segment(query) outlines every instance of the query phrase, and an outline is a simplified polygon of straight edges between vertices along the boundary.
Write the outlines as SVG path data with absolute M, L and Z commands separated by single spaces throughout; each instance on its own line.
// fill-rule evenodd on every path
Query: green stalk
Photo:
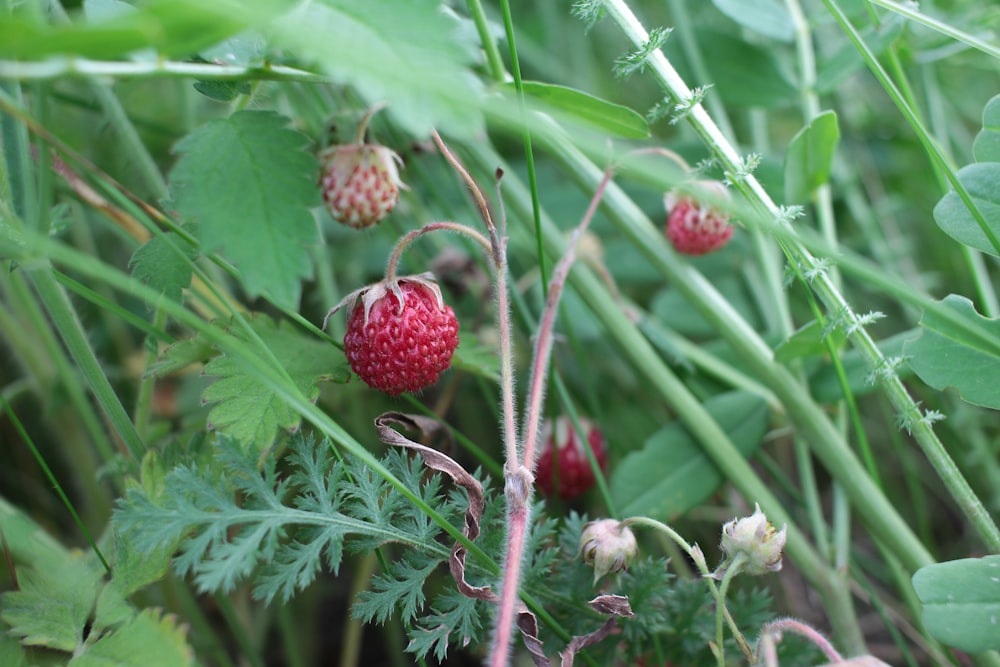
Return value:
M 918 5 L 911 3 L 901 3 L 894 0 L 866 0 L 872 4 L 888 9 L 915 22 L 954 39 L 995 58 L 1000 59 L 1000 46 L 986 42 L 964 31 L 921 12 L 917 9 Z
M 68 298 L 54 277 L 51 266 L 43 260 L 38 260 L 24 267 L 55 327 L 77 365 L 95 398 L 135 461 L 140 461 L 145 450 L 145 446 L 104 372 L 90 345 L 85 332 Z

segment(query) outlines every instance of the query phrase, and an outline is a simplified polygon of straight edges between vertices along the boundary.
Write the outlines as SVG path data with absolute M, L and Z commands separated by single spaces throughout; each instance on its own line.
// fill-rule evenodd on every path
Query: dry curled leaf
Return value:
M 419 452 L 428 467 L 449 476 L 454 483 L 465 490 L 469 500 L 469 505 L 466 511 L 463 533 L 471 542 L 480 535 L 480 522 L 485 506 L 483 486 L 458 463 L 440 451 L 412 441 L 390 426 L 394 424 L 429 435 L 441 429 L 439 421 L 424 416 L 387 411 L 375 419 L 375 425 L 378 436 L 385 444 L 407 448 Z M 468 550 L 457 540 L 452 549 L 449 561 L 449 568 L 459 590 L 464 595 L 471 598 L 495 602 L 496 597 L 489 586 L 473 586 L 465 580 L 465 562 Z

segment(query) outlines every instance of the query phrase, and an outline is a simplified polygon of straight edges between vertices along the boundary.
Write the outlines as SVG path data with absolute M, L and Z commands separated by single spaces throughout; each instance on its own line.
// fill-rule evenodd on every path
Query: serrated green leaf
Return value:
M 741 107 L 777 108 L 794 104 L 798 98 L 797 88 L 789 82 L 782 69 L 778 67 L 777 61 L 772 51 L 721 32 L 706 30 L 697 30 L 699 43 L 713 45 L 704 54 L 714 88 L 727 103 Z M 745 63 L 754 63 L 753 67 L 747 67 Z
M 150 47 L 167 56 L 187 56 L 248 28 L 269 22 L 293 5 L 289 0 L 258 0 L 242 2 L 238 0 L 214 0 L 208 3 L 197 0 L 148 0 L 132 10 L 114 15 L 97 13 L 104 20 L 56 25 L 41 23 L 28 17 L 15 15 L 0 17 L 0 57 L 16 59 L 32 59 L 58 54 L 104 59 L 119 58 L 132 52 Z
M 786 152 L 784 166 L 784 199 L 787 204 L 805 204 L 815 190 L 828 181 L 836 149 L 840 136 L 836 112 L 826 111 L 816 116 L 793 137 Z
M 245 81 L 225 81 L 207 80 L 205 81 L 197 81 L 192 85 L 198 92 L 205 96 L 218 101 L 230 101 L 242 94 L 249 94 L 251 90 L 250 83 Z
M 524 81 L 523 88 L 527 103 L 532 106 L 552 115 L 564 123 L 581 124 L 612 136 L 630 139 L 643 139 L 649 137 L 649 127 L 644 117 L 628 107 L 610 102 L 584 92 L 564 86 L 533 81 Z M 511 97 L 516 96 L 516 88 L 512 82 L 499 87 Z
M 959 326 L 931 311 L 926 311 L 921 321 L 922 333 L 917 339 L 907 342 L 904 348 L 910 366 L 924 382 L 937 389 L 955 387 L 966 402 L 1000 410 L 1000 384 L 996 380 L 1000 372 L 1000 350 L 991 342 L 1000 336 L 1000 319 L 987 319 L 979 314 L 970 300 L 961 296 L 949 295 L 941 303 L 963 319 L 964 326 Z
M 212 343 L 202 336 L 196 336 L 181 340 L 165 348 L 159 360 L 147 368 L 146 374 L 156 377 L 161 377 L 183 369 L 193 364 L 207 362 L 216 352 Z
M 11 632 L 20 638 L 22 644 L 72 652 L 83 642 L 84 629 L 95 608 L 97 598 L 102 588 L 102 573 L 80 557 L 68 557 L 61 562 L 59 568 L 46 571 L 24 568 L 19 571 L 20 590 L 3 594 L 0 615 L 11 627 Z
M 1000 556 L 993 555 L 980 558 L 972 558 L 939 563 L 921 568 L 912 577 L 913 588 L 923 604 L 923 624 L 928 633 L 944 644 L 972 653 L 1000 649 L 1000 633 L 996 630 L 1000 615 Z
M 275 44 L 315 63 L 340 83 L 353 85 L 369 104 L 387 102 L 388 112 L 397 124 L 417 137 L 426 137 L 435 126 L 453 135 L 470 136 L 482 128 L 480 111 L 482 86 L 469 68 L 476 62 L 478 49 L 475 33 L 456 18 L 442 11 L 439 0 L 326 0 L 301 5 L 298 10 L 269 26 Z
M 223 355 L 212 360 L 205 367 L 203 374 L 220 378 L 204 391 L 203 402 L 216 404 L 207 416 L 211 427 L 232 438 L 245 447 L 263 450 L 273 443 L 279 428 L 294 430 L 300 424 L 301 416 L 284 401 L 273 387 L 246 370 L 242 363 Z M 303 336 L 284 321 L 278 326 L 269 318 L 262 316 L 252 319 L 253 329 L 272 352 L 295 384 L 309 399 L 314 400 L 319 394 L 318 383 L 324 381 L 346 381 L 349 377 L 344 356 L 337 348 L 314 338 Z
M 193 652 L 186 642 L 186 632 L 174 617 L 149 608 L 135 616 L 117 631 L 103 636 L 69 662 L 67 667 L 133 667 L 138 664 L 148 667 L 186 667 L 194 664 Z
M 942 198 L 935 207 L 933 213 L 935 221 L 944 232 L 959 242 L 986 253 L 1000 257 L 1000 162 L 986 162 L 967 165 L 957 172 L 958 179 L 965 188 L 993 236 L 992 241 L 972 213 L 955 191 L 951 191 Z
M 987 101 L 983 113 L 983 128 L 976 136 L 973 146 L 973 152 L 977 162 L 1000 162 L 1000 94 Z
M 742 26 L 760 34 L 784 42 L 791 42 L 794 38 L 794 29 L 787 5 L 779 0 L 712 0 L 714 5 L 724 14 Z
M 723 481 L 724 477 L 682 425 L 675 423 L 662 429 L 649 438 L 639 450 L 630 453 L 621 460 L 612 474 L 610 488 L 612 496 L 622 516 L 642 515 L 671 521 L 705 500 Z M 738 450 L 748 458 L 759 445 L 767 427 L 769 410 L 764 399 L 743 392 L 732 392 L 711 398 L 704 406 L 730 437 Z
M 153 552 L 139 552 L 128 535 L 115 532 L 113 536 L 113 590 L 122 600 L 140 589 L 162 578 L 168 571 L 171 557 L 176 545 L 167 545 Z
M 313 266 L 307 247 L 317 241 L 317 228 L 309 209 L 319 203 L 319 191 L 316 185 L 318 166 L 315 157 L 305 150 L 308 142 L 305 136 L 288 128 L 289 120 L 271 111 L 240 111 L 225 119 L 212 121 L 198 128 L 176 145 L 180 157 L 170 176 L 170 190 L 177 210 L 188 220 L 199 223 L 199 237 L 206 253 L 217 250 L 238 268 L 245 288 L 253 296 L 267 294 L 277 305 L 295 310 L 301 293 L 301 280 L 312 276 Z
M 129 262 L 134 277 L 146 283 L 152 288 L 161 292 L 166 298 L 179 302 L 182 295 L 182 290 L 190 285 L 192 274 L 192 268 L 188 260 L 193 260 L 198 252 L 175 233 L 170 232 L 160 236 L 155 236 L 136 250 Z
M 801 327 L 775 348 L 775 361 L 786 363 L 795 359 L 824 356 L 828 353 L 826 337 L 833 337 L 834 349 L 840 349 L 847 337 L 839 327 L 830 332 L 817 321 L 813 321 Z

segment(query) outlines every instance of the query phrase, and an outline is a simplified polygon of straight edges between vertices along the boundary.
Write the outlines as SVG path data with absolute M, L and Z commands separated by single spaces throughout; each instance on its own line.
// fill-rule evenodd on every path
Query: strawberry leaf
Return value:
M 188 261 L 196 257 L 196 251 L 173 232 L 151 238 L 133 254 L 130 263 L 134 277 L 146 283 L 151 287 L 162 292 L 165 297 L 174 301 L 180 301 L 182 292 L 191 282 L 192 270 Z M 180 255 L 174 248 L 180 249 Z
M 204 369 L 204 374 L 219 377 L 217 381 L 206 389 L 202 397 L 205 403 L 216 403 L 209 414 L 208 420 L 211 426 L 249 448 L 264 449 L 272 443 L 279 428 L 294 431 L 300 424 L 301 416 L 282 399 L 275 387 L 248 371 L 241 362 L 224 355 L 211 360 Z M 253 320 L 251 324 L 254 330 L 302 392 L 313 401 L 319 394 L 318 381 L 346 382 L 349 376 L 343 354 L 331 345 L 299 334 L 285 323 L 277 326 L 269 318 L 261 317 Z
M 173 615 L 163 615 L 158 610 L 148 609 L 134 616 L 114 632 L 102 636 L 82 653 L 71 660 L 66 667 L 126 667 L 137 664 L 137 658 L 141 655 L 141 664 L 150 667 L 181 667 L 194 664 L 192 649 L 186 643 L 185 630 Z
M 198 128 L 176 145 L 180 157 L 170 177 L 170 190 L 176 207 L 186 220 L 199 222 L 199 237 L 206 252 L 218 251 L 238 268 L 245 288 L 253 296 L 266 295 L 282 308 L 296 309 L 301 293 L 301 280 L 312 276 L 312 263 L 306 247 L 317 240 L 316 226 L 308 208 L 320 204 L 317 184 L 318 162 L 305 150 L 308 140 L 304 135 L 287 128 L 288 119 L 270 111 L 240 111 L 225 119 L 212 121 Z
M 272 24 L 271 29 L 275 44 L 319 64 L 336 81 L 354 86 L 369 103 L 388 102 L 388 111 L 399 125 L 420 138 L 428 135 L 432 127 L 447 128 L 448 134 L 469 136 L 481 127 L 481 119 L 477 110 L 482 87 L 468 67 L 476 61 L 478 51 L 474 31 L 464 29 L 458 20 L 442 11 L 440 0 L 325 0 L 306 4 Z

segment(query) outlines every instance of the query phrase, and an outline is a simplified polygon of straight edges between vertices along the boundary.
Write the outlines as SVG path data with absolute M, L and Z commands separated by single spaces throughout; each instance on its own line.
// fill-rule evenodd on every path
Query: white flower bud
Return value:
M 740 571 L 750 575 L 760 575 L 781 570 L 782 564 L 782 555 L 786 540 L 786 526 L 777 532 L 757 504 L 753 515 L 728 522 L 722 528 L 721 548 L 726 557 L 717 574 L 721 574 L 741 553 L 743 556 Z
M 580 551 L 586 563 L 594 566 L 594 584 L 606 574 L 625 570 L 638 553 L 638 546 L 632 531 L 621 522 L 613 519 L 605 519 L 585 524 L 580 541 L 581 547 Z

